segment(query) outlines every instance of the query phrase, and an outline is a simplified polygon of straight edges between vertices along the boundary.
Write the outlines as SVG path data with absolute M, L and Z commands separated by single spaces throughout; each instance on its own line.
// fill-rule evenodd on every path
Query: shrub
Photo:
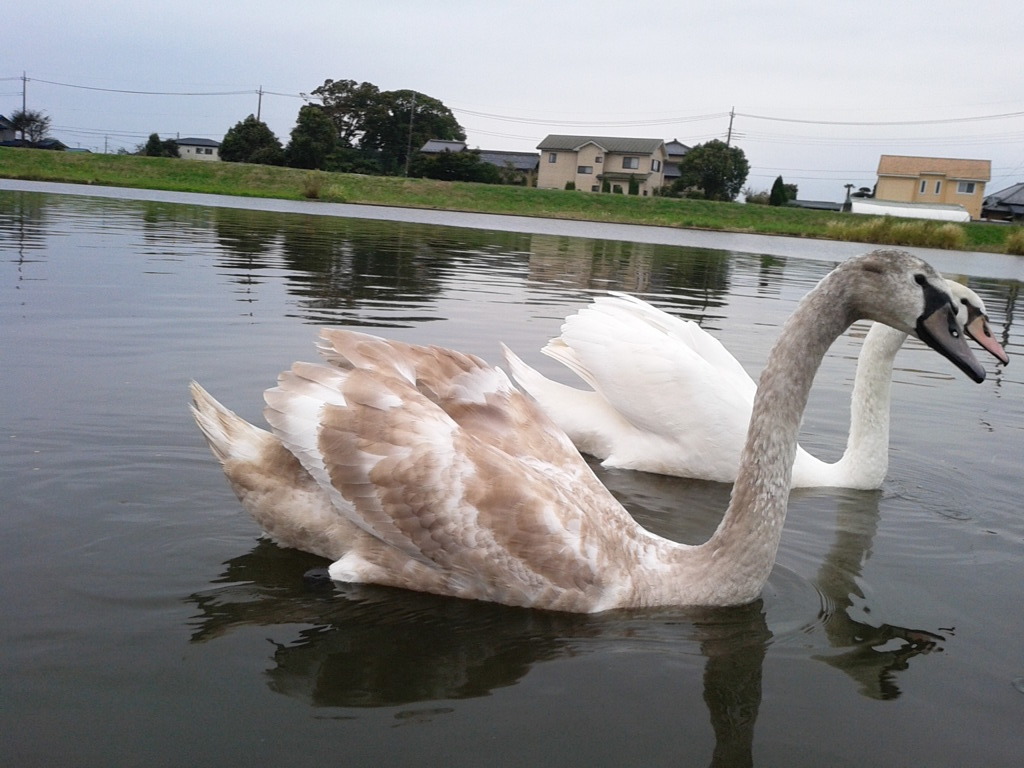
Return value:
M 326 174 L 313 172 L 305 175 L 303 179 L 302 195 L 308 199 L 318 199 L 321 195 L 326 178 Z
M 963 227 L 955 223 L 900 219 L 885 217 L 875 217 L 853 218 L 829 221 L 826 226 L 828 236 L 838 240 L 855 241 L 894 245 L 906 245 L 947 249 L 962 249 L 966 245 L 967 237 Z
M 769 192 L 764 190 L 756 191 L 749 187 L 743 190 L 745 202 L 749 204 L 762 205 L 769 205 Z
M 1024 255 L 1024 227 L 1015 227 L 1006 239 L 1005 246 L 1006 253 L 1016 255 Z

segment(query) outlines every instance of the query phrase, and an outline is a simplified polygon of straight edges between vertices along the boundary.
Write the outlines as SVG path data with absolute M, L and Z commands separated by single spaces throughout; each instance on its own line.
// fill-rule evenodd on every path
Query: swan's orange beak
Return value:
M 989 326 L 987 317 L 976 308 L 968 307 L 968 321 L 965 326 L 966 333 L 999 361 L 1005 365 L 1009 363 L 1009 357 L 1000 343 L 996 340 Z
M 919 338 L 925 343 L 948 359 L 973 380 L 978 383 L 983 382 L 987 374 L 968 346 L 956 318 L 952 305 L 945 302 L 928 315 L 918 319 L 916 331 Z

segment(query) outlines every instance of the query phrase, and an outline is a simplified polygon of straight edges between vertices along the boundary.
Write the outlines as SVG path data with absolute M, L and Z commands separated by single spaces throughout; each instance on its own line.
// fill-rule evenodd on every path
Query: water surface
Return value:
M 538 351 L 568 314 L 609 289 L 631 291 L 714 332 L 756 376 L 780 325 L 799 299 L 843 254 L 825 249 L 820 258 L 527 232 L 6 190 L 0 191 L 0 321 L 2 325 L 0 577 L 3 581 L 1 762 L 6 765 L 417 765 L 1019 765 L 1022 756 L 1024 528 L 1019 507 L 1024 416 L 1017 277 L 996 263 L 945 271 L 982 294 L 1002 343 L 1018 360 L 1005 369 L 986 357 L 989 380 L 976 386 L 914 340 L 896 358 L 890 475 L 881 492 L 818 490 L 794 493 L 778 560 L 761 600 L 737 610 L 618 613 L 587 617 L 506 608 L 376 588 L 306 586 L 300 576 L 320 560 L 266 543 L 237 503 L 187 412 L 187 382 L 194 377 L 240 415 L 261 424 L 261 394 L 294 359 L 314 359 L 313 341 L 321 324 L 354 327 L 413 342 L 444 344 L 497 362 L 500 339 L 548 375 L 573 380 Z M 700 541 L 714 529 L 728 500 L 728 486 L 599 469 L 600 476 L 645 526 L 681 541 Z M 801 440 L 813 453 L 837 458 L 845 439 L 849 388 L 864 326 L 858 324 L 831 349 L 812 395 Z

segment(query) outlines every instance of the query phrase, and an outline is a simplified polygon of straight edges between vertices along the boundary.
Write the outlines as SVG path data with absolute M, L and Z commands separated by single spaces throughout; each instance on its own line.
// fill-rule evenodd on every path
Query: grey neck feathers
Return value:
M 708 579 L 728 589 L 727 582 L 732 582 L 736 602 L 745 602 L 755 598 L 767 578 L 775 558 L 785 517 L 799 427 L 814 376 L 829 346 L 856 318 L 850 309 L 849 292 L 841 274 L 832 273 L 806 296 L 782 329 L 778 340 L 771 351 L 759 382 L 739 471 L 728 510 L 712 538 L 700 548 L 708 559 Z

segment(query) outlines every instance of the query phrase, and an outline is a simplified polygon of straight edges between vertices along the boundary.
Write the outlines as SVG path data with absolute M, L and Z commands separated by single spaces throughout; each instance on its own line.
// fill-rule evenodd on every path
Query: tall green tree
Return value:
M 774 182 L 769 195 L 769 205 L 774 206 L 784 206 L 788 201 L 788 195 L 786 186 L 781 175 L 779 175 Z
M 401 90 L 381 93 L 376 107 L 368 112 L 364 124 L 364 132 L 360 144 L 363 149 L 378 153 L 385 168 L 394 173 L 403 172 L 406 166 L 406 159 L 429 139 L 465 140 L 465 133 L 449 109 L 438 100 L 413 90 Z
M 342 147 L 358 147 L 365 129 L 366 117 L 370 110 L 376 108 L 380 95 L 378 87 L 368 82 L 358 84 L 353 80 L 344 80 L 336 81 L 328 79 L 324 84 L 313 90 L 312 94 L 321 100 L 325 113 L 330 117 L 337 130 L 338 143 Z
M 712 140 L 692 148 L 679 162 L 680 177 L 673 185 L 673 192 L 678 194 L 688 189 L 700 189 L 707 199 L 729 201 L 734 199 L 742 189 L 749 173 L 749 164 L 741 148 L 730 146 L 719 140 Z
M 439 100 L 413 90 L 381 91 L 371 83 L 357 83 L 352 80 L 327 80 L 311 93 L 322 101 L 322 108 L 335 127 L 339 149 L 354 148 L 364 160 L 377 164 L 385 173 L 404 173 L 412 154 L 429 139 L 465 140 L 465 133 L 450 110 Z M 344 153 L 346 165 L 354 163 L 351 153 Z
M 161 140 L 157 133 L 152 133 L 141 151 L 141 154 L 152 157 L 180 157 L 180 152 L 177 144 L 173 139 Z
M 284 152 L 280 141 L 267 125 L 251 114 L 227 131 L 221 143 L 220 152 L 221 159 L 230 162 L 260 163 L 274 165 L 284 164 Z
M 9 120 L 14 130 L 20 132 L 22 141 L 35 144 L 46 138 L 51 124 L 51 118 L 38 110 L 31 110 L 25 109 L 12 112 Z
M 329 158 L 335 150 L 338 140 L 335 126 L 321 105 L 308 104 L 300 108 L 296 124 L 291 133 L 290 141 L 285 151 L 285 161 L 288 166 L 297 168 L 320 169 L 325 167 Z

